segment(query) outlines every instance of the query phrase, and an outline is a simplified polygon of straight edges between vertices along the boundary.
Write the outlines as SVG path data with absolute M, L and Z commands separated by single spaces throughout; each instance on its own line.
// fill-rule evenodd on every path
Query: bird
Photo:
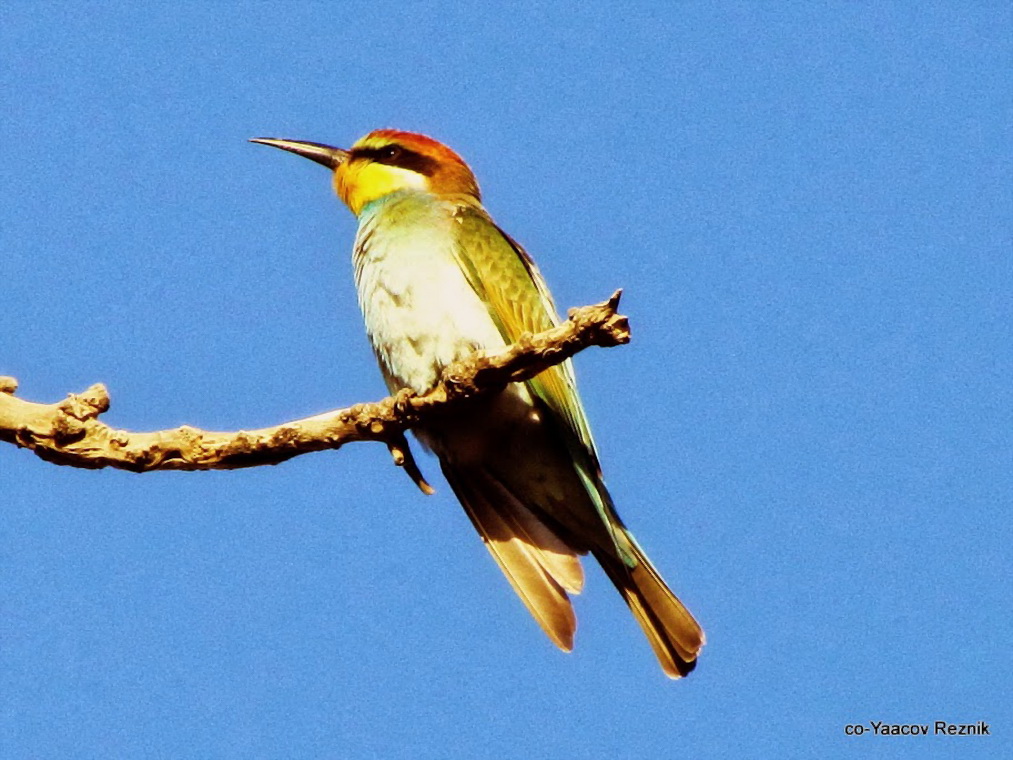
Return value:
M 388 389 L 425 394 L 439 382 L 444 368 L 479 351 L 497 352 L 526 334 L 550 329 L 560 321 L 547 285 L 529 254 L 495 223 L 483 205 L 477 179 L 468 164 L 451 148 L 425 134 L 378 128 L 344 149 L 322 143 L 276 138 L 252 138 L 253 142 L 292 152 L 331 169 L 334 192 L 359 220 L 352 255 L 357 296 L 369 338 Z M 571 362 L 565 361 L 524 382 L 514 383 L 490 398 L 478 399 L 465 411 L 412 430 L 423 446 L 437 456 L 442 472 L 488 550 L 534 619 L 556 646 L 568 653 L 573 647 L 576 619 L 569 595 L 580 593 L 585 582 L 580 557 L 591 554 L 625 600 L 667 676 L 678 679 L 693 670 L 705 639 L 702 628 L 661 577 L 620 517 L 604 482 L 598 454 L 578 392 Z

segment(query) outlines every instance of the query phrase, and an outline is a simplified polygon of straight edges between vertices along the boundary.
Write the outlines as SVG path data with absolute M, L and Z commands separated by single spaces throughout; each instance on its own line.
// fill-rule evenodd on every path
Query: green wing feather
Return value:
M 509 344 L 517 341 L 523 333 L 538 333 L 559 324 L 560 320 L 547 285 L 533 261 L 523 248 L 497 226 L 483 209 L 470 204 L 463 204 L 455 211 L 455 221 L 462 226 L 458 240 L 465 244 L 455 246 L 455 254 L 471 286 L 488 305 L 489 312 L 505 341 Z M 593 476 L 600 479 L 601 472 L 595 445 L 577 390 L 572 364 L 568 360 L 541 373 L 527 383 L 529 388 L 565 426 L 569 444 L 579 442 L 581 455 L 578 460 L 589 466 Z
M 470 203 L 461 203 L 455 211 L 455 223 L 461 224 L 455 254 L 471 286 L 488 306 L 489 312 L 506 343 L 514 343 L 524 332 L 535 333 L 554 327 L 560 321 L 547 285 L 533 261 L 523 248 L 498 227 L 481 207 Z M 525 383 L 533 395 L 543 403 L 561 436 L 574 463 L 576 471 L 610 538 L 616 552 L 623 562 L 631 566 L 637 562 L 623 537 L 616 532 L 625 530 L 603 481 L 597 451 L 577 390 L 572 364 L 568 360 L 541 373 Z

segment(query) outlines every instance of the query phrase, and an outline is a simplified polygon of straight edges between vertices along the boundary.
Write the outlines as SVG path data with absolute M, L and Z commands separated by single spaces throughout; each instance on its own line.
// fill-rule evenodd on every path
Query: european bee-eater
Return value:
M 390 392 L 408 388 L 421 394 L 433 389 L 446 366 L 479 350 L 494 352 L 517 340 L 524 332 L 537 333 L 560 322 L 548 288 L 530 256 L 494 222 L 481 203 L 478 185 L 470 168 L 452 149 L 424 135 L 385 129 L 371 132 L 346 150 L 317 143 L 269 138 L 252 140 L 300 155 L 332 169 L 335 193 L 359 219 L 353 259 L 358 298 L 369 336 Z M 460 415 L 415 431 L 420 440 L 438 456 L 443 473 L 497 563 L 534 618 L 557 646 L 570 652 L 577 623 L 568 595 L 581 592 L 584 577 L 578 556 L 591 552 L 624 598 L 669 677 L 690 673 L 705 639 L 700 626 L 663 580 L 618 516 L 606 485 L 569 361 L 479 403 Z

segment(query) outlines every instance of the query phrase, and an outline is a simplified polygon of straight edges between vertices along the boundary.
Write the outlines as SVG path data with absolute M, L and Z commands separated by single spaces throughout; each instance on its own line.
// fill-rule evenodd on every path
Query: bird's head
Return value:
M 356 216 L 369 203 L 398 190 L 415 189 L 441 195 L 464 194 L 480 200 L 480 193 L 474 174 L 460 156 L 442 143 L 421 134 L 387 129 L 373 131 L 359 140 L 349 149 L 335 148 L 324 144 L 272 138 L 256 138 L 251 141 L 283 149 L 313 160 L 334 170 L 333 182 L 336 193 Z

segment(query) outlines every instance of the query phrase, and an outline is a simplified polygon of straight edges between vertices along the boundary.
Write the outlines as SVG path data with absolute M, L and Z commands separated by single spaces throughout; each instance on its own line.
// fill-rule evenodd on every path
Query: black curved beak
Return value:
M 252 138 L 250 142 L 262 144 L 288 151 L 304 157 L 334 170 L 348 159 L 349 151 L 319 143 L 273 138 Z

